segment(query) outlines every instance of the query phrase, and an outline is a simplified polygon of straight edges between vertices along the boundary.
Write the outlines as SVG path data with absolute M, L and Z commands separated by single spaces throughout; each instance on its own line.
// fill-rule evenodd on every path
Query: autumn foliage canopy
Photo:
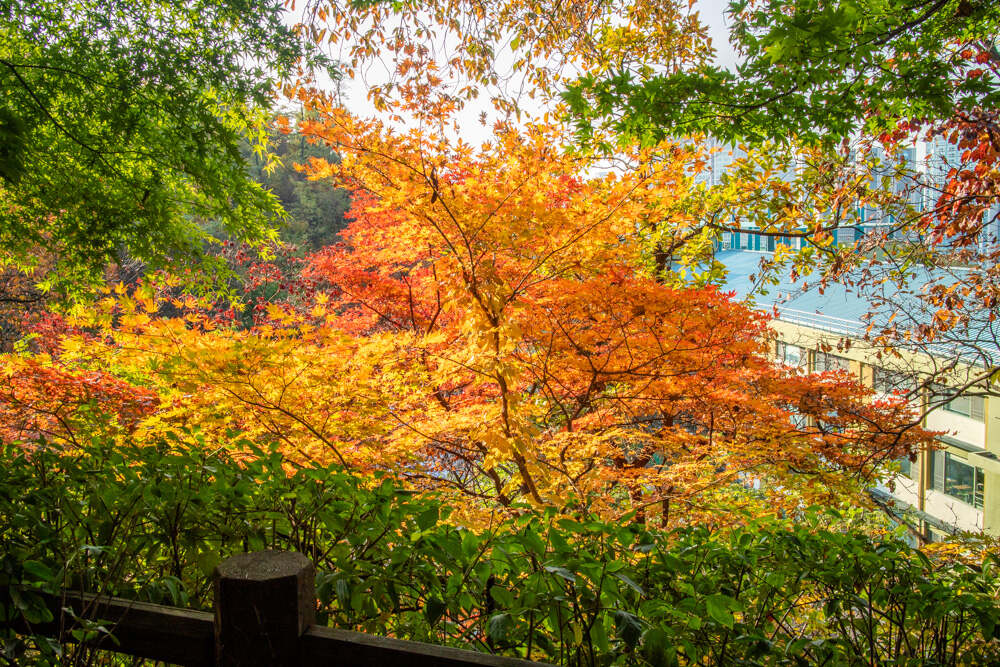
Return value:
M 990 534 L 913 550 L 897 538 L 904 529 L 924 541 L 927 522 L 879 500 L 872 489 L 901 483 L 900 464 L 940 445 L 923 418 L 962 393 L 994 394 L 1000 373 L 1000 111 L 1000 4 L 959 0 L 735 0 L 727 13 L 740 68 L 719 68 L 695 1 L 386 0 L 45 2 L 16 0 L 0 24 L 0 74 L 10 92 L 0 105 L 0 498 L 0 656 L 102 665 L 117 628 L 43 602 L 71 588 L 187 607 L 210 606 L 211 573 L 223 557 L 275 548 L 306 554 L 316 566 L 317 624 L 572 665 L 906 662 L 987 663 L 998 653 L 996 541 Z M 845 288 L 872 306 L 842 346 L 864 344 L 863 362 L 893 376 L 892 361 L 933 360 L 902 378 L 907 390 L 879 391 L 848 370 L 814 372 L 780 361 L 773 317 L 753 300 L 786 276 L 804 289 Z M 749 297 L 727 291 L 723 252 L 752 234 L 765 244 Z M 938 151 L 918 169 L 908 156 L 917 138 Z M 79 642 L 74 649 L 35 632 L 56 625 Z M 986 516 L 995 477 L 986 470 Z
M 302 167 L 312 178 L 353 188 L 352 220 L 338 243 L 307 257 L 295 279 L 302 288 L 257 307 L 254 326 L 240 326 L 234 314 L 205 301 L 172 297 L 170 280 L 110 292 L 95 308 L 75 312 L 60 331 L 46 330 L 50 352 L 18 361 L 0 398 L 5 421 L 69 447 L 77 435 L 71 415 L 86 401 L 114 419 L 120 437 L 148 438 L 165 429 L 196 426 L 206 447 L 226 447 L 233 434 L 279 444 L 294 462 L 339 464 L 359 474 L 390 470 L 418 488 L 451 495 L 470 521 L 523 503 L 613 517 L 633 511 L 669 523 L 728 522 L 742 515 L 788 511 L 805 503 L 860 501 L 862 489 L 884 476 L 886 462 L 910 455 L 930 440 L 901 399 L 879 398 L 844 372 L 809 374 L 775 362 L 766 317 L 713 286 L 686 286 L 656 270 L 657 230 L 694 228 L 682 203 L 697 155 L 674 145 L 629 153 L 629 169 L 607 169 L 559 147 L 556 130 L 539 124 L 476 148 L 417 131 L 401 134 L 337 108 L 318 106 L 301 131 L 339 150 L 339 164 L 315 159 Z M 55 376 L 62 390 L 45 390 Z M 266 262 L 253 270 L 269 275 Z
M 715 243 L 748 220 L 766 233 L 803 239 L 797 253 L 779 243 L 772 260 L 804 275 L 809 264 L 823 267 L 822 280 L 848 279 L 849 259 L 833 242 L 839 227 L 853 224 L 840 211 L 900 204 L 868 184 L 846 153 L 799 146 L 805 165 L 794 180 L 785 179 L 789 151 L 751 152 L 720 187 L 710 191 L 694 183 L 708 156 L 690 143 L 622 116 L 619 123 L 601 123 L 600 80 L 626 86 L 641 77 L 649 86 L 704 70 L 710 55 L 697 15 L 682 3 L 625 3 L 622 23 L 610 4 L 586 1 L 550 8 L 510 1 L 476 5 L 448 0 L 419 7 L 373 3 L 348 7 L 322 2 L 307 3 L 299 35 L 338 48 L 345 75 L 360 76 L 376 57 L 391 60 L 389 81 L 367 88 L 380 119 L 363 117 L 334 97 L 297 83 L 282 90 L 298 111 L 272 128 L 326 148 L 294 167 L 316 183 L 351 190 L 350 222 L 336 243 L 294 260 L 225 241 L 223 257 L 244 264 L 250 302 L 239 304 L 182 296 L 176 276 L 148 273 L 143 280 L 111 289 L 94 305 L 40 318 L 19 353 L 6 358 L 0 408 L 8 436 L 72 447 L 87 422 L 81 411 L 103 414 L 102 429 L 139 441 L 184 427 L 200 447 L 229 448 L 238 436 L 277 445 L 298 465 L 335 463 L 362 476 L 385 470 L 453 500 L 471 520 L 532 505 L 616 517 L 631 512 L 670 523 L 729 522 L 745 514 L 780 514 L 811 504 L 867 503 L 863 490 L 889 476 L 889 462 L 912 456 L 933 439 L 901 396 L 877 396 L 846 372 L 809 373 L 775 362 L 767 315 L 731 298 L 711 257 Z M 968 185 L 956 170 L 923 232 L 953 238 L 982 213 L 978 188 L 992 188 L 996 146 L 967 118 L 948 127 L 981 165 Z M 461 138 L 459 115 L 482 93 L 498 116 L 488 139 L 476 144 Z M 593 108 L 558 92 L 575 77 Z M 562 119 L 569 108 L 586 132 L 588 151 Z M 993 295 L 986 273 L 963 297 Z M 500 45 L 514 58 L 511 78 L 501 75 Z M 888 236 L 863 258 L 884 257 Z

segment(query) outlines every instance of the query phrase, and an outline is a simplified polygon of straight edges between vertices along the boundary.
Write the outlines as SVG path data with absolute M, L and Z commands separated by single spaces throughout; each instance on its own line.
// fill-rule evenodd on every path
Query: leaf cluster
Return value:
M 942 120 L 951 117 L 955 109 L 996 108 L 1000 95 L 995 78 L 975 73 L 963 55 L 970 44 L 996 53 L 994 44 L 1000 17 L 996 3 L 953 0 L 914 2 L 910 0 L 741 0 L 730 3 L 728 13 L 733 25 L 732 40 L 742 59 L 735 72 L 714 65 L 652 75 L 647 71 L 624 67 L 601 76 L 583 76 L 564 94 L 581 139 L 593 138 L 595 128 L 608 125 L 614 133 L 653 142 L 665 137 L 707 132 L 725 141 L 799 140 L 832 145 L 862 129 L 872 135 L 894 129 L 897 120 L 913 118 Z

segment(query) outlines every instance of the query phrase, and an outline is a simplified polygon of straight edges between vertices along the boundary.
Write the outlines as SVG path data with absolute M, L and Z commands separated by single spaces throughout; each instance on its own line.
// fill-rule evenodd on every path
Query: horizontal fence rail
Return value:
M 103 635 L 86 643 L 92 647 L 189 667 L 209 667 L 215 664 L 215 641 L 214 618 L 212 613 L 91 594 L 66 591 L 61 596 L 42 594 L 55 621 L 49 623 L 29 625 L 22 620 L 15 623 L 14 629 L 21 633 L 56 637 L 65 642 L 77 642 L 69 632 L 78 626 L 71 617 L 99 621 L 112 633 L 113 638 Z M 72 615 L 63 612 L 68 609 Z
M 14 628 L 17 632 L 53 636 L 67 642 L 77 641 L 70 633 L 74 617 L 101 621 L 111 634 L 87 641 L 87 646 L 188 667 L 377 667 L 548 667 L 542 663 L 319 626 L 315 625 L 314 565 L 304 555 L 290 552 L 264 551 L 233 556 L 219 565 L 214 574 L 215 613 L 75 592 L 44 596 L 55 620 L 49 623 L 29 625 L 22 620 Z

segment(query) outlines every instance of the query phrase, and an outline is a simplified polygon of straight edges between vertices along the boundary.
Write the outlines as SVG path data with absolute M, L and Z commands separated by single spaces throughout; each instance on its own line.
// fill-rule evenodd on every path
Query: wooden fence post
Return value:
M 314 565 L 304 555 L 292 552 L 263 551 L 236 555 L 223 561 L 216 569 L 214 574 L 216 665 L 220 667 L 298 667 L 300 658 L 300 638 L 315 619 Z

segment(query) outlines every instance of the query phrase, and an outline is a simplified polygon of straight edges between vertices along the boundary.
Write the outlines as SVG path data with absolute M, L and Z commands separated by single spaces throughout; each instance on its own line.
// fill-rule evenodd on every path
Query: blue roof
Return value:
M 821 294 L 815 284 L 804 291 L 802 281 L 794 282 L 783 272 L 778 285 L 765 285 L 766 295 L 757 291 L 753 296 L 753 303 L 762 310 L 777 309 L 778 316 L 781 320 L 844 335 L 859 336 L 864 334 L 866 323 L 861 317 L 871 309 L 870 303 L 839 284 L 828 285 Z M 739 250 L 718 252 L 715 258 L 727 268 L 728 276 L 722 289 L 735 292 L 734 299 L 744 300 L 757 286 L 750 276 L 759 277 L 761 273 L 760 261 L 771 254 Z
M 750 296 L 750 302 L 761 310 L 776 311 L 779 320 L 843 336 L 863 339 L 870 321 L 862 318 L 867 313 L 872 313 L 874 322 L 886 322 L 894 315 L 902 327 L 912 327 L 932 321 L 933 309 L 910 291 L 898 292 L 890 280 L 880 288 L 893 293 L 882 308 L 874 309 L 870 301 L 838 283 L 828 284 L 821 294 L 816 283 L 810 284 L 809 277 L 792 282 L 787 270 L 777 274 L 779 284 L 763 286 L 767 294 L 761 294 L 757 282 L 751 278 L 761 275 L 760 261 L 772 254 L 743 250 L 728 250 L 716 252 L 716 259 L 726 267 L 728 274 L 720 289 L 734 292 L 734 298 L 740 301 Z M 1000 349 L 995 348 L 999 325 L 983 317 L 981 322 L 975 323 L 960 331 L 961 336 L 919 346 L 920 350 L 944 358 L 958 358 L 967 363 L 985 367 L 1000 361 Z M 911 284 L 921 286 L 933 280 L 941 284 L 962 280 L 958 274 L 942 271 L 936 275 L 923 267 L 909 268 Z M 889 311 L 889 304 L 896 304 L 895 311 Z

